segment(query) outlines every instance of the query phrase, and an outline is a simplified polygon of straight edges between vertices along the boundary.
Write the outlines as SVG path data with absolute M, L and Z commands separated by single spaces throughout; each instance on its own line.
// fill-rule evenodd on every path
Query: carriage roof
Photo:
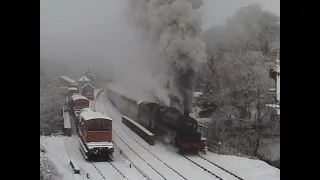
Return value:
M 84 119 L 86 121 L 96 119 L 102 119 L 110 121 L 112 121 L 112 118 L 99 112 L 93 111 L 88 109 L 88 110 L 83 111 L 80 113 L 80 117 Z
M 138 100 L 137 103 L 137 105 L 146 105 L 151 103 L 152 104 L 158 104 L 160 106 L 157 102 L 150 101 Z
M 78 90 L 78 89 L 74 87 L 71 87 L 67 89 L 70 91 L 71 90 Z
M 90 100 L 84 96 L 77 94 L 75 94 L 71 96 L 71 98 L 73 101 L 81 99 L 88 100 Z

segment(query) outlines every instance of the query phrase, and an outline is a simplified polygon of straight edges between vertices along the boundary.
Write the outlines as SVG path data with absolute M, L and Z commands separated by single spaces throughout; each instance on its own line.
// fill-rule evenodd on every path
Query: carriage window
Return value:
M 100 121 L 102 122 L 101 129 L 101 131 L 110 131 L 110 122 L 105 120 Z
M 87 127 L 88 131 L 110 131 L 110 122 L 105 120 L 92 120 L 87 123 Z

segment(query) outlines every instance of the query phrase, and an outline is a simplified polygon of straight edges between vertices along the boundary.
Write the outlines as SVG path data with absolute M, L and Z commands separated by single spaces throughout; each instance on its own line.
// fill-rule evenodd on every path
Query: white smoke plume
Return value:
M 158 45 L 158 52 L 162 54 L 161 60 L 166 61 L 169 66 L 167 73 L 169 73 L 167 79 L 170 83 L 170 90 L 174 95 L 178 96 L 183 104 L 185 111 L 189 111 L 190 106 L 189 103 L 192 97 L 194 86 L 194 82 L 198 64 L 206 61 L 205 44 L 199 37 L 202 25 L 201 16 L 199 9 L 203 3 L 202 0 L 130 0 L 130 16 L 135 24 L 148 34 L 148 40 Z

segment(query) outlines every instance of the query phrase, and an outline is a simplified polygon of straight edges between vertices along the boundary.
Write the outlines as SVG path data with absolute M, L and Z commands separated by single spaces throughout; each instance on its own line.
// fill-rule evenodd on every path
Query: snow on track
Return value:
M 123 152 L 130 152 L 135 154 L 142 160 L 154 171 L 159 175 L 160 175 L 162 179 L 168 179 L 181 180 L 185 178 L 183 177 L 177 173 L 154 156 L 147 150 L 145 149 L 139 144 L 135 141 L 125 132 L 115 123 L 113 121 L 113 129 L 115 133 L 113 133 L 114 141 L 120 148 L 121 150 L 121 145 L 118 144 L 119 142 L 126 145 L 128 150 Z M 97 102 L 99 104 L 97 108 L 97 103 L 96 105 L 97 110 L 102 110 L 100 111 L 105 112 L 106 110 L 103 102 L 98 100 Z M 120 141 L 116 141 L 117 137 L 121 140 Z M 127 155 L 129 160 L 131 160 L 129 155 Z M 154 176 L 153 174 L 152 176 L 148 176 L 153 178 Z M 145 168 L 141 168 L 144 170 L 145 172 Z
M 89 174 L 92 179 L 103 179 L 104 176 L 107 179 L 115 179 L 117 180 L 124 179 L 123 176 L 124 176 L 129 180 L 141 180 L 145 179 L 141 173 L 134 167 L 132 165 L 131 169 L 128 165 L 128 163 L 123 163 L 128 161 L 127 160 L 120 152 L 119 148 L 116 146 L 114 146 L 113 160 L 115 161 L 111 162 L 97 162 L 91 163 L 86 161 L 83 157 L 80 151 L 79 146 L 78 136 L 75 134 L 66 142 L 68 152 L 73 158 L 78 160 L 79 162 L 78 166 L 82 165 L 82 166 L 86 173 L 90 173 Z M 118 169 L 119 171 L 116 170 Z
M 223 171 L 229 173 L 227 174 L 231 175 L 237 179 L 242 180 L 244 179 L 242 178 L 226 169 L 219 165 L 205 158 L 200 155 L 197 155 L 197 157 L 201 158 L 203 160 L 212 165 L 216 168 L 218 168 Z M 206 164 L 205 162 L 204 164 Z
M 236 156 L 226 155 L 219 155 L 212 153 L 208 153 L 205 155 L 200 155 L 203 157 L 208 160 L 217 164 L 222 167 L 227 169 L 245 180 L 279 180 L 280 178 L 280 169 L 277 168 L 269 165 L 261 160 L 257 160 L 240 157 Z
M 239 179 L 229 173 L 210 163 L 204 159 L 201 158 L 197 156 L 187 156 L 189 157 L 184 156 L 184 157 L 200 166 L 207 171 L 212 172 L 214 172 L 215 175 L 218 176 L 219 179 L 224 180 L 237 180 Z
M 159 146 L 155 147 L 148 144 L 142 139 L 128 128 L 121 123 L 121 117 L 122 117 L 121 113 L 116 110 L 106 98 L 97 97 L 98 101 L 104 100 L 104 103 L 100 104 L 100 108 L 102 111 L 106 111 L 109 115 L 113 117 L 114 121 L 112 122 L 118 122 L 117 128 L 124 132 L 124 133 L 129 135 L 135 143 L 139 145 L 143 149 L 149 152 L 148 160 L 151 158 L 159 160 L 173 171 L 182 176 L 182 178 L 191 180 L 196 179 L 210 180 L 215 179 L 219 179 L 214 175 L 214 172 L 211 173 L 207 172 L 200 167 L 192 163 L 175 152 L 166 150 L 159 151 Z M 102 97 L 106 94 L 101 94 Z M 115 126 L 112 127 L 115 128 Z
M 113 136 L 113 140 L 116 145 L 120 148 L 122 152 L 125 152 L 125 155 L 132 164 L 140 171 L 144 172 L 144 174 L 148 177 L 147 179 L 159 180 L 163 180 L 164 178 L 162 177 L 156 172 L 142 159 L 137 156 L 132 149 L 128 146 L 119 138 L 117 134 L 114 133 Z
M 95 162 L 91 164 L 96 168 L 100 175 L 101 174 L 104 178 L 102 179 L 120 179 L 118 180 L 122 179 L 126 179 L 108 162 L 103 162 L 95 163 Z
M 232 179 L 258 180 L 263 179 L 276 180 L 280 179 L 280 169 L 273 167 L 262 161 L 249 159 L 236 156 L 226 155 L 219 155 L 208 151 L 206 155 L 202 154 L 197 158 L 205 158 L 201 160 L 208 161 L 200 164 L 207 169 L 211 169 L 214 165 L 209 162 L 211 162 L 217 165 L 219 169 L 216 174 L 222 177 L 232 177 Z M 171 167 L 188 178 L 192 179 L 196 175 L 196 179 L 203 179 L 200 175 L 202 175 L 204 170 L 187 160 L 183 157 L 177 155 L 175 148 L 171 146 L 166 146 L 165 144 L 157 142 L 153 147 L 148 144 L 129 128 L 122 124 L 121 120 L 122 114 L 111 104 L 106 95 L 106 90 L 98 96 L 102 96 L 103 100 L 105 103 L 105 109 L 109 110 L 110 115 L 114 118 L 114 122 L 118 124 L 124 131 L 142 146 L 147 149 L 148 149 L 154 154 Z M 99 100 L 102 97 L 98 97 Z M 209 163 L 210 165 L 206 165 Z
M 160 143 L 152 147 L 149 148 L 154 154 L 165 162 L 170 166 L 175 169 L 175 170 L 184 174 L 184 176 L 191 180 L 196 179 L 202 179 L 200 180 L 207 179 L 220 179 L 216 177 L 216 176 L 209 173 L 202 169 L 198 166 L 192 163 L 183 157 L 178 154 L 177 153 L 175 148 L 171 146 L 172 145 L 166 146 Z M 217 174 L 214 171 L 213 174 Z

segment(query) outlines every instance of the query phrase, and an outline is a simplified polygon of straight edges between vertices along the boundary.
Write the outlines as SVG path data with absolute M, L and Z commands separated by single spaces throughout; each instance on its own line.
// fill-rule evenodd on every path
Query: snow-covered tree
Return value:
M 40 74 L 40 84 L 42 83 L 42 86 L 40 86 L 40 134 L 50 134 L 56 132 L 63 128 L 62 127 L 63 121 L 60 119 L 62 118 L 61 111 L 61 105 L 65 102 L 65 98 L 60 94 L 62 94 L 62 90 L 43 81 L 43 83 L 41 80 L 46 78 L 44 73 Z
M 214 123 L 211 128 L 211 133 L 220 138 L 220 140 L 247 152 L 245 153 L 256 155 L 260 145 L 260 138 L 262 134 L 266 129 L 265 120 L 269 118 L 265 105 L 267 99 L 266 95 L 270 80 L 265 60 L 270 50 L 270 44 L 275 40 L 280 38 L 280 27 L 278 23 L 279 17 L 263 10 L 259 5 L 251 5 L 240 9 L 236 12 L 235 16 L 229 19 L 225 26 L 221 27 L 214 27 L 210 29 L 202 35 L 207 47 L 206 51 L 208 56 L 206 65 L 203 71 L 204 78 L 201 89 L 203 90 L 202 104 L 206 105 L 212 112 Z

